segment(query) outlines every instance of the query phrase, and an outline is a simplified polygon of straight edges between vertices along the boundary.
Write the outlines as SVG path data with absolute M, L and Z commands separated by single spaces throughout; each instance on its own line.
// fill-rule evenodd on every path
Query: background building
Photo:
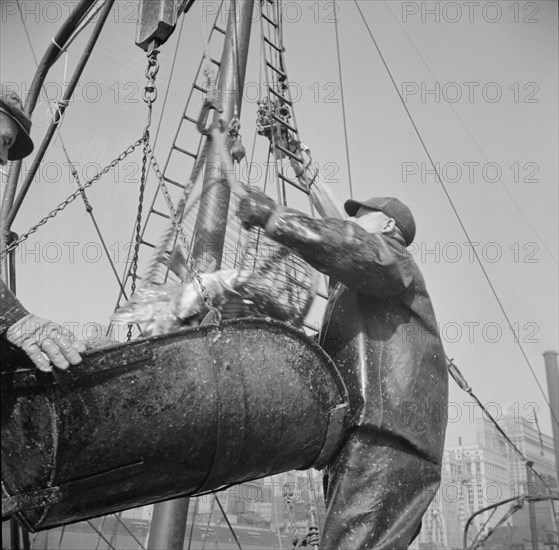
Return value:
M 534 476 L 532 484 L 528 486 L 526 467 L 520 456 L 505 440 L 493 423 L 482 418 L 475 418 L 475 444 L 448 447 L 444 454 L 441 486 L 424 518 L 422 532 L 411 548 L 415 550 L 426 549 L 433 550 L 462 548 L 463 531 L 468 518 L 478 510 L 517 495 L 548 495 L 551 491 L 557 493 L 557 481 L 555 477 L 555 460 L 553 442 L 550 436 L 540 433 L 535 414 L 524 416 L 512 414 L 500 416 L 499 424 L 527 460 L 533 461 L 535 470 L 541 475 L 543 481 Z M 527 505 L 512 515 L 486 543 L 485 548 L 512 548 L 514 544 L 523 545 L 529 537 L 529 512 Z M 552 507 L 549 501 L 535 503 L 537 531 L 543 545 L 556 528 Z M 491 511 L 478 515 L 469 528 L 470 542 L 483 527 L 485 532 L 496 525 L 509 509 L 511 505 L 502 505 L 491 517 Z

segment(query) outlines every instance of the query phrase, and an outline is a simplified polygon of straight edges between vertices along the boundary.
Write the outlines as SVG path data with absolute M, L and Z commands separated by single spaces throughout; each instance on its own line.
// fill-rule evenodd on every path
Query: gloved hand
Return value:
M 310 526 L 309 529 L 307 536 L 307 545 L 313 548 L 317 548 L 319 547 L 319 543 L 320 537 L 318 528 L 316 527 Z
M 241 200 L 239 206 L 238 215 L 242 222 L 244 229 L 248 230 L 255 226 L 265 227 L 269 219 L 276 209 L 277 204 L 263 192 L 255 189 L 248 189 L 247 193 Z
M 86 346 L 82 341 L 74 340 L 70 332 L 64 327 L 46 319 L 41 318 L 33 314 L 29 314 L 10 326 L 5 335 L 8 341 L 23 350 L 40 370 L 46 372 L 52 372 L 51 362 L 58 368 L 65 369 L 71 364 L 75 365 L 81 362 L 80 352 L 86 351 Z

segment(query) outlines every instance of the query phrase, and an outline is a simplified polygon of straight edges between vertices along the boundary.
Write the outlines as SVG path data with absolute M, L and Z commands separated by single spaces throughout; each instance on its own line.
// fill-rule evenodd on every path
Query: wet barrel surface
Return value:
M 191 495 L 293 469 L 312 467 L 327 449 L 333 449 L 342 432 L 339 414 L 333 427 L 332 412 L 346 401 L 345 389 L 330 358 L 302 332 L 281 322 L 259 319 L 240 319 L 185 330 L 168 335 L 140 340 L 86 353 L 82 364 L 64 371 L 42 373 L 33 367 L 21 353 L 5 353 L 2 377 L 2 480 L 9 496 L 57 488 L 53 503 L 19 513 L 19 519 L 34 531 L 176 497 Z

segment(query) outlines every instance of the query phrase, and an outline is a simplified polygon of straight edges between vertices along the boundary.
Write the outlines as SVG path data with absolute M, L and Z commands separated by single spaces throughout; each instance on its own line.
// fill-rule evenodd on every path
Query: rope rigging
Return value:
M 518 454 L 525 466 L 531 470 L 534 473 L 547 489 L 550 494 L 552 494 L 552 489 L 539 473 L 534 469 L 532 461 L 528 460 L 520 450 L 514 443 L 483 404 L 480 399 L 476 396 L 463 375 L 452 359 L 447 358 L 447 362 L 449 373 L 461 389 L 462 389 L 471 396 L 497 429 L 499 433 L 514 451 Z M 550 504 L 553 511 L 553 517 L 557 518 L 554 505 L 553 500 L 550 500 Z
M 514 327 L 495 288 L 471 239 L 463 221 L 448 191 L 426 144 L 413 118 L 384 57 L 368 23 L 357 1 L 353 0 L 355 4 L 363 22 L 385 68 L 406 113 L 436 175 L 444 193 L 472 250 L 475 258 L 481 269 L 484 277 L 513 335 L 515 334 Z M 530 361 L 519 339 L 515 337 L 515 341 L 540 391 L 543 398 L 549 409 L 552 419 L 559 427 L 559 422 L 552 409 L 549 401 L 538 379 Z
M 524 213 L 521 208 L 503 182 L 501 178 L 497 180 L 525 222 L 530 228 L 538 240 L 546 250 L 553 261 L 558 265 L 558 260 L 554 255 L 529 219 Z M 384 4 L 404 35 L 407 39 L 430 74 L 435 81 L 439 82 L 433 72 L 416 46 L 412 41 L 399 20 L 395 15 L 386 0 Z M 469 130 L 460 116 L 458 112 L 452 103 L 447 103 L 459 122 L 486 162 L 489 162 L 489 158 Z
M 59 140 L 64 154 L 72 175 L 77 185 L 82 191 L 81 195 L 86 211 L 89 215 L 99 239 L 99 241 L 113 273 L 125 297 L 126 295 L 113 261 L 100 228 L 93 212 L 93 208 L 90 203 L 85 192 L 82 187 L 75 165 L 71 160 L 61 133 L 61 120 L 57 130 L 57 136 Z M 63 82 L 66 87 L 66 80 L 68 56 L 67 48 L 71 42 L 87 24 L 91 23 L 92 19 L 101 8 L 100 4 L 85 15 L 80 26 L 69 38 L 66 42 L 63 48 L 57 45 L 53 37 L 52 41 L 59 49 L 61 54 L 66 52 L 64 71 L 64 77 Z M 17 2 L 22 23 L 36 68 L 38 66 L 38 62 L 21 8 L 19 0 Z M 57 114 L 52 114 L 52 102 L 49 106 L 49 110 L 51 121 L 62 116 L 57 106 Z M 45 90 L 44 83 L 41 88 Z
M 138 212 L 134 228 L 135 240 L 134 254 L 131 263 L 130 271 L 132 279 L 132 294 L 136 290 L 136 285 L 139 251 L 142 235 L 141 229 L 143 201 L 146 182 L 149 170 L 152 166 L 155 174 L 171 215 L 172 228 L 172 232 L 174 236 L 178 235 L 183 246 L 188 255 L 189 266 L 193 271 L 195 277 L 199 285 L 204 299 L 210 310 L 215 312 L 219 320 L 220 314 L 218 309 L 213 307 L 212 299 L 205 288 L 193 258 L 189 255 L 190 249 L 187 237 L 184 230 L 182 222 L 192 192 L 197 179 L 196 168 L 200 169 L 203 164 L 206 149 L 204 148 L 196 163 L 190 180 L 191 186 L 187 185 L 188 191 L 184 195 L 176 208 L 166 186 L 164 175 L 160 169 L 154 154 L 153 149 L 150 145 L 149 127 L 151 123 L 151 102 L 156 100 L 157 95 L 157 91 L 154 80 L 155 76 L 154 74 L 152 80 L 153 85 L 151 89 L 146 86 L 145 94 L 153 94 L 151 101 L 148 95 L 144 95 L 144 99 L 148 96 L 148 123 L 141 139 L 137 140 L 134 145 L 125 150 L 117 159 L 82 186 L 75 174 L 76 182 L 79 188 L 77 193 L 71 195 L 67 200 L 62 203 L 45 218 L 44 218 L 26 234 L 21 237 L 0 254 L 0 256 L 5 254 L 14 249 L 38 229 L 51 218 L 55 216 L 79 195 L 81 195 L 88 212 L 92 216 L 94 225 L 97 226 L 84 190 L 90 186 L 109 170 L 113 168 L 136 149 L 136 148 L 143 144 L 143 153 Z M 482 409 L 486 412 L 502 434 L 521 456 L 525 462 L 527 462 L 525 458 L 500 428 L 497 423 L 491 416 L 471 390 L 460 373 L 455 379 L 461 387 L 460 378 L 465 383 L 463 389 L 469 393 L 478 403 Z M 482 269 L 507 321 L 512 331 L 512 326 L 507 315 L 483 266 L 480 259 L 475 251 L 475 247 L 472 246 L 475 255 Z M 346 150 L 350 183 L 351 190 L 351 174 L 350 170 L 345 108 L 342 89 L 342 103 L 344 127 L 346 142 Z M 215 142 L 224 139 L 224 134 L 215 128 L 205 142 L 205 147 L 208 147 L 212 140 Z M 229 129 L 229 136 L 235 139 L 240 139 L 238 121 L 238 117 L 235 122 L 232 122 Z M 270 154 L 274 155 L 277 167 L 279 154 L 273 140 L 277 139 L 276 133 L 272 130 L 271 135 L 272 145 Z M 436 169 L 431 157 L 407 108 L 404 104 L 410 118 L 430 161 Z M 445 189 L 446 194 L 470 244 L 471 242 L 467 232 L 454 206 L 450 197 Z M 337 19 L 336 22 L 336 36 L 338 59 L 341 84 L 341 66 L 338 36 Z M 278 180 L 278 189 L 282 196 L 284 205 L 287 200 L 285 186 L 281 187 Z M 237 55 L 235 52 L 235 62 L 237 79 L 237 83 L 240 81 Z M 450 359 L 449 362 L 449 369 L 452 375 L 452 366 L 459 373 L 458 369 Z M 281 55 L 278 62 L 285 72 L 285 67 L 282 60 L 283 58 Z M 121 291 L 126 299 L 124 287 L 121 281 L 119 280 Z M 526 360 L 535 378 L 535 374 L 531 366 L 527 357 L 523 351 Z M 532 468 L 534 472 L 549 489 L 549 487 L 537 472 Z M 222 511 L 228 524 L 229 522 L 218 499 L 218 504 Z M 157 136 L 161 122 L 160 118 L 155 140 L 157 140 Z M 241 547 L 235 534 L 231 528 L 240 549 Z M 363 18 L 363 15 L 356 0 L 355 2 Z M 369 32 L 378 49 L 376 42 L 369 29 Z M 111 541 L 107 541 L 103 538 L 112 549 Z M 289 110 L 283 113 L 284 118 L 289 113 Z M 209 56 L 205 58 L 209 67 Z M 270 103 L 266 107 L 266 111 L 270 110 Z M 383 61 L 387 70 L 388 68 L 383 57 Z M 235 0 L 233 0 L 233 9 L 235 9 Z M 166 92 L 165 99 L 167 98 L 168 88 Z M 111 264 L 116 275 L 115 267 Z M 227 177 L 228 170 L 224 171 Z M 73 172 L 76 171 L 72 164 Z M 539 388 L 543 391 L 538 381 Z M 236 28 L 235 30 L 235 42 L 236 40 Z M 237 51 L 236 45 L 233 51 Z M 308 186 L 312 185 L 312 179 Z M 367 22 L 363 19 L 368 28 Z M 442 183 L 442 178 L 438 178 Z M 281 37 L 279 42 L 282 43 Z M 352 190 L 350 195 L 353 196 Z M 268 95 L 269 102 L 270 95 Z
M 353 191 L 351 171 L 351 166 L 349 150 L 349 146 L 346 111 L 345 104 L 345 98 L 343 85 L 342 70 L 340 47 L 338 27 L 338 7 L 335 0 L 333 0 L 334 23 L 337 57 L 341 99 L 342 113 L 344 132 L 344 140 L 347 163 L 350 198 L 354 196 Z

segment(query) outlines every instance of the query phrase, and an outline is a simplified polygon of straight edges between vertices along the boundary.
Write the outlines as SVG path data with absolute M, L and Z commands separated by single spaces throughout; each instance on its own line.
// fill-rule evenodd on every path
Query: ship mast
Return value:
M 232 0 L 232 5 L 229 13 L 217 87 L 222 103 L 222 112 L 214 111 L 212 124 L 217 125 L 222 120 L 226 130 L 234 116 L 240 116 L 242 98 L 250 38 L 254 0 L 245 0 L 236 6 L 236 0 Z M 219 267 L 221 264 L 230 198 L 230 188 L 224 179 L 216 185 L 215 177 L 216 167 L 221 165 L 221 154 L 215 143 L 210 143 L 207 155 L 201 201 L 195 227 L 193 250 L 193 258 L 202 258 L 206 252 L 210 252 Z M 155 504 L 148 543 L 148 550 L 162 549 L 178 550 L 183 548 L 188 511 L 189 498 L 181 498 Z

